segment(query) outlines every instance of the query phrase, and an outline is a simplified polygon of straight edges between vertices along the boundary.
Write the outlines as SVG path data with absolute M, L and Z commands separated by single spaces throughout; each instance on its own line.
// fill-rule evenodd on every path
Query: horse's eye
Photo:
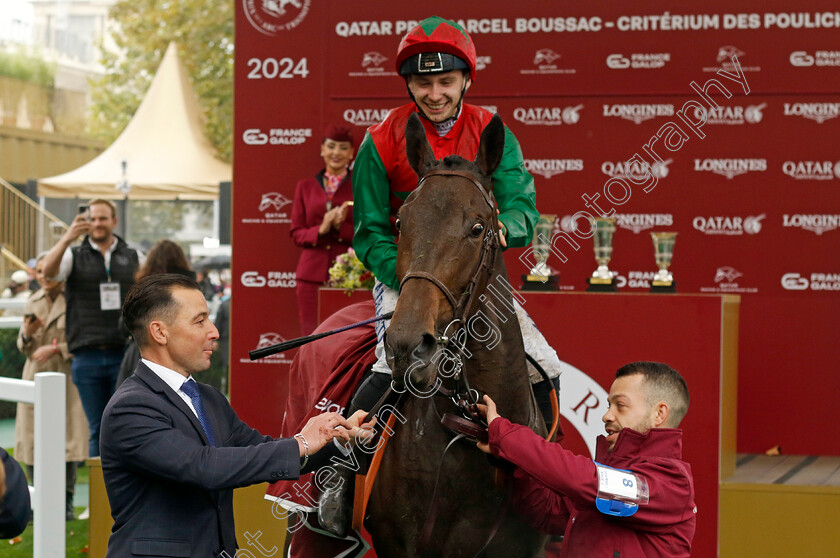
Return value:
M 397 231 L 400 231 L 401 226 L 401 222 L 399 218 L 395 220 L 395 227 Z
M 474 224 L 471 230 L 471 234 L 475 236 L 478 236 L 483 233 L 484 229 L 484 225 L 481 223 L 478 223 Z

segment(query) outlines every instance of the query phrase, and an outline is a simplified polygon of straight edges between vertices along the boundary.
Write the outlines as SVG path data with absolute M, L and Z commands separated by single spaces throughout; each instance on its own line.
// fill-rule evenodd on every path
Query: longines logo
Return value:
M 306 128 L 289 129 L 281 128 L 271 128 L 268 133 L 263 132 L 260 128 L 250 128 L 243 131 L 243 142 L 248 145 L 300 145 L 306 142 L 307 138 L 312 137 L 312 129 Z
M 635 235 L 642 231 L 657 227 L 669 227 L 673 225 L 673 214 L 615 214 L 617 221 L 617 226 L 624 229 L 631 230 Z
M 540 175 L 548 179 L 555 175 L 573 171 L 583 171 L 583 159 L 525 159 L 524 163 L 527 170 L 532 173 Z
M 243 9 L 250 24 L 259 32 L 269 36 L 273 36 L 282 31 L 286 31 L 294 28 L 304 19 L 310 10 L 311 0 L 242 0 Z
M 527 125 L 544 125 L 549 126 L 566 124 L 571 125 L 578 123 L 580 119 L 579 111 L 583 108 L 583 103 L 579 105 L 561 108 L 562 107 L 516 107 L 513 112 L 513 115 L 516 120 Z
M 791 214 L 793 215 L 784 214 L 782 226 L 786 228 L 800 228 L 814 233 L 819 236 L 826 232 L 836 230 L 840 225 L 840 214 Z
M 670 104 L 612 104 L 614 105 L 603 104 L 603 116 L 608 117 L 618 117 L 638 124 L 654 118 L 662 116 L 669 117 L 675 115 L 674 105 Z
M 634 181 L 639 182 L 647 180 L 651 174 L 655 177 L 660 178 L 665 178 L 669 174 L 669 170 L 668 166 L 673 162 L 673 159 L 669 159 L 662 162 L 657 162 L 651 165 L 646 162 L 641 163 L 634 161 L 631 163 L 626 162 L 603 161 L 601 168 L 602 172 L 612 178 L 629 178 Z
M 343 117 L 345 121 L 354 125 L 366 127 L 372 126 L 381 122 L 388 116 L 390 109 L 384 108 L 379 109 L 346 109 L 343 114 Z
M 698 216 L 694 218 L 692 224 L 695 229 L 707 235 L 713 235 L 736 236 L 747 234 L 751 235 L 759 233 L 762 227 L 761 221 L 766 217 L 766 213 L 756 216 L 750 216 L 745 218 L 738 216 L 709 216 L 711 217 Z
M 798 180 L 831 180 L 835 178 L 840 178 L 840 161 L 835 162 L 829 161 L 784 161 L 782 168 L 784 174 Z
M 802 276 L 798 273 L 785 273 L 781 279 L 781 285 L 785 290 L 800 291 L 806 290 L 823 291 L 840 291 L 840 273 L 811 273 L 809 277 Z
M 694 159 L 694 170 L 698 172 L 710 172 L 724 176 L 728 179 L 750 172 L 762 172 L 767 170 L 767 163 L 766 159 L 751 159 Z
M 813 120 L 819 124 L 831 119 L 836 118 L 840 115 L 840 103 L 831 103 L 826 102 L 822 103 L 784 103 L 784 116 L 800 116 L 807 119 Z

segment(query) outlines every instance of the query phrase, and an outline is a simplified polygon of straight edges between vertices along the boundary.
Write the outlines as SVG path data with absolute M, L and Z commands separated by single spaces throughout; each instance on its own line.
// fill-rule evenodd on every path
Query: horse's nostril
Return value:
M 433 335 L 427 333 L 423 334 L 421 342 L 417 346 L 414 351 L 414 356 L 422 360 L 427 361 L 433 355 L 436 345 Z

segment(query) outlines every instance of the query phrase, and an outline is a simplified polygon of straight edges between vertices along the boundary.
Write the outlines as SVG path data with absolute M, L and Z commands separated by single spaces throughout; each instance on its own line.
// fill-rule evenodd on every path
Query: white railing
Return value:
M 66 550 L 65 501 L 66 393 L 66 374 L 55 372 L 36 373 L 34 381 L 5 378 L 0 378 L 0 400 L 34 404 L 34 446 L 35 474 L 32 503 L 34 512 L 34 558 L 64 558 Z
M 26 301 L 19 299 L 4 299 L 0 298 L 0 329 L 8 329 L 6 328 L 18 329 L 22 326 L 23 320 L 22 316 L 3 316 L 3 310 L 10 309 L 18 310 L 22 314 Z

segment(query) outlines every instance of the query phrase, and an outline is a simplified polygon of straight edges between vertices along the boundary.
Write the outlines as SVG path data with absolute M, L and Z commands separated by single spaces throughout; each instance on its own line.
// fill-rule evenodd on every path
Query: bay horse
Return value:
M 405 397 L 399 410 L 406 422 L 396 421 L 371 493 L 365 522 L 378 556 L 383 558 L 480 556 L 506 558 L 541 556 L 546 537 L 531 529 L 505 502 L 506 492 L 495 484 L 497 470 L 472 442 L 460 441 L 450 445 L 455 435 L 441 425 L 441 414 L 457 410 L 457 398 L 474 404 L 482 394 L 490 394 L 502 415 L 545 436 L 546 429 L 532 395 L 521 333 L 515 314 L 498 236 L 497 214 L 491 188 L 493 173 L 500 163 L 504 147 L 504 125 L 497 114 L 485 128 L 473 163 L 455 155 L 436 160 L 418 116 L 412 115 L 405 130 L 408 161 L 419 177 L 418 185 L 398 212 L 397 276 L 401 279 L 400 297 L 386 334 L 385 346 L 396 389 L 409 391 L 420 396 Z

